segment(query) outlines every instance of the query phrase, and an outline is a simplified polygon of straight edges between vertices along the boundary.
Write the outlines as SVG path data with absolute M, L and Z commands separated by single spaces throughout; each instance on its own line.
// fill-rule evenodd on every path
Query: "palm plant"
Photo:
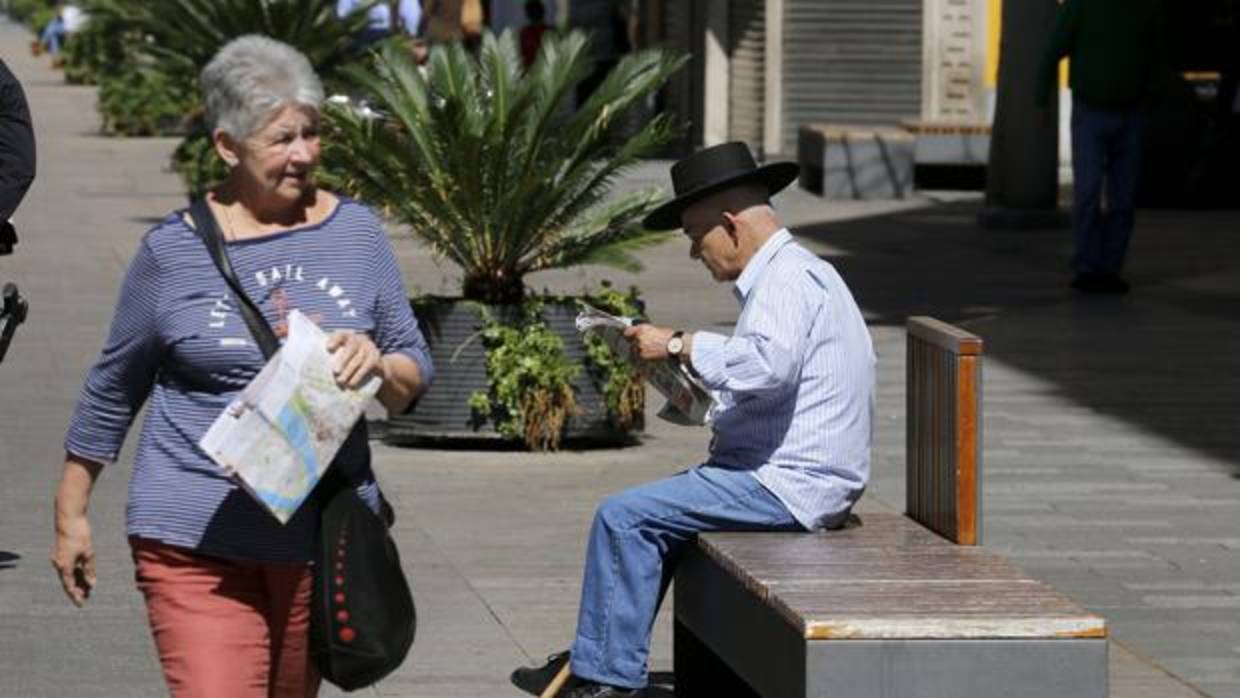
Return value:
M 262 34 L 289 44 L 304 53 L 320 74 L 331 74 L 357 52 L 353 36 L 367 25 L 366 13 L 360 10 L 340 19 L 336 15 L 336 3 L 332 0 L 96 0 L 87 8 L 92 22 L 98 19 L 125 28 L 142 39 L 132 45 L 135 51 L 149 59 L 161 73 L 193 82 L 201 69 L 221 47 L 231 39 L 247 34 Z
M 202 107 L 196 86 L 199 72 L 225 43 L 244 34 L 262 34 L 286 43 L 303 52 L 329 87 L 339 84 L 340 68 L 361 54 L 354 37 L 367 24 L 366 10 L 378 0 L 366 3 L 344 18 L 337 17 L 335 0 L 90 0 L 87 6 L 91 26 L 106 27 L 114 42 L 100 42 L 101 50 L 120 44 L 126 49 L 119 68 L 103 69 L 104 92 L 114 97 L 100 105 L 106 124 L 142 124 L 154 119 L 142 119 L 153 105 L 174 101 L 182 111 L 180 123 L 173 126 L 176 132 L 189 132 L 172 158 L 192 194 L 202 192 L 225 174 L 200 120 Z M 140 85 L 167 85 L 164 102 L 142 92 Z
M 613 181 L 624 169 L 668 143 L 677 133 L 669 116 L 660 115 L 644 123 L 636 133 L 625 133 L 632 122 L 625 114 L 660 88 L 685 60 L 657 50 L 638 51 L 620 62 L 587 101 L 574 111 L 568 108 L 576 85 L 592 70 L 584 35 L 547 36 L 537 60 L 524 75 L 513 35 L 486 35 L 476 58 L 458 44 L 435 49 L 425 76 L 403 50 L 385 46 L 369 69 L 349 68 L 345 72 L 382 118 L 370 118 L 354 108 L 329 108 L 324 160 L 331 183 L 385 210 L 464 272 L 463 295 L 468 299 L 497 304 L 517 303 L 524 295 L 524 276 L 539 270 L 594 263 L 635 271 L 641 267 L 633 251 L 666 240 L 666 234 L 643 231 L 637 221 L 661 201 L 658 189 L 609 198 Z

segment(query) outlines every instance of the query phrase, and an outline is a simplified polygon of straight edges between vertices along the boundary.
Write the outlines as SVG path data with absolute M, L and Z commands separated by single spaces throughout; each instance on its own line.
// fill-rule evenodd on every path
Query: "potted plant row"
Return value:
M 368 106 L 328 106 L 324 144 L 325 172 L 333 185 L 377 207 L 421 239 L 437 256 L 459 267 L 463 278 L 459 297 L 412 299 L 436 364 L 436 382 L 410 414 L 389 421 L 388 439 L 400 443 L 496 437 L 540 450 L 557 448 L 564 439 L 615 442 L 641 427 L 642 381 L 602 343 L 580 337 L 572 324 L 581 300 L 628 316 L 641 312 L 636 290 L 601 289 L 576 299 L 536 293 L 525 284 L 529 273 L 595 263 L 635 272 L 642 267 L 633 252 L 667 240 L 667 234 L 642 230 L 639 220 L 662 201 L 658 189 L 615 195 L 611 186 L 625 168 L 658 151 L 677 135 L 667 115 L 650 118 L 635 131 L 626 115 L 654 94 L 684 60 L 654 49 L 627 55 L 583 104 L 572 105 L 575 88 L 592 70 L 586 37 L 579 33 L 546 36 L 537 61 L 524 72 L 513 35 L 485 35 L 476 56 L 458 45 L 437 47 L 424 71 L 399 46 L 386 46 L 369 66 L 345 69 L 354 91 Z

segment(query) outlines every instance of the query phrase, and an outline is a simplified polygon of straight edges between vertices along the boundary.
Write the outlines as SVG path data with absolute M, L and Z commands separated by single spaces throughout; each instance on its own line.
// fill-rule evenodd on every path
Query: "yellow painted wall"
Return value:
M 997 85 L 997 79 L 1002 16 L 1002 0 L 987 0 L 987 30 L 986 61 L 984 83 L 987 89 L 995 89 Z M 1060 63 L 1060 86 L 1066 89 L 1068 82 L 1068 61 L 1066 60 Z

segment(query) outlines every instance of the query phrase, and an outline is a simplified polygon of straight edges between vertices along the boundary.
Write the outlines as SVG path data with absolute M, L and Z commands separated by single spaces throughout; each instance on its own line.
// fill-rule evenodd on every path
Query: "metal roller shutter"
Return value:
M 784 0 L 783 99 L 782 139 L 784 153 L 793 153 L 799 125 L 812 121 L 870 125 L 892 125 L 921 114 L 922 0 Z
M 700 97 L 695 97 L 695 89 L 700 90 L 700 61 L 696 58 L 700 51 L 696 45 L 694 31 L 693 6 L 691 2 L 676 1 L 665 3 L 662 10 L 664 46 L 670 50 L 689 53 L 693 58 L 690 63 L 672 77 L 664 91 L 664 110 L 673 114 L 683 123 L 691 127 L 686 134 L 687 142 L 684 147 L 700 141 L 700 123 L 694 118 L 696 101 L 700 101 Z
M 729 74 L 729 118 L 728 131 L 730 140 L 745 141 L 756 153 L 761 151 L 763 138 L 764 98 L 765 4 L 763 0 L 729 0 L 728 34 Z

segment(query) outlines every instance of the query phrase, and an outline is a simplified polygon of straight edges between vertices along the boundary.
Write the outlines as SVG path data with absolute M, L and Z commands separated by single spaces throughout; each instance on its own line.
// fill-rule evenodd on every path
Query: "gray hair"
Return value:
M 301 105 L 319 109 L 324 99 L 323 87 L 308 59 L 293 47 L 265 36 L 245 35 L 231 41 L 221 48 L 202 71 L 200 79 L 205 98 L 207 126 L 210 130 L 221 129 L 237 140 L 244 138 L 263 126 L 273 113 L 291 105 Z

